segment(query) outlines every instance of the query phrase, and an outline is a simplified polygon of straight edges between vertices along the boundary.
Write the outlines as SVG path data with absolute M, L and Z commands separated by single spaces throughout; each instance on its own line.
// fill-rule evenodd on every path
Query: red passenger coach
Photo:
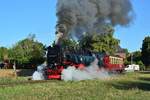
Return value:
M 122 72 L 124 69 L 124 62 L 123 64 L 124 60 L 124 59 L 120 57 L 112 56 L 105 56 L 103 60 L 104 64 L 104 67 L 109 71 L 113 71 Z

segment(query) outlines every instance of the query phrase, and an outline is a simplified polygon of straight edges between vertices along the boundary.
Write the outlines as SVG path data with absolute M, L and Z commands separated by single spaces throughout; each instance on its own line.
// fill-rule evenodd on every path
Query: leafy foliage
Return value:
M 79 38 L 79 47 L 83 49 L 93 50 L 91 49 L 93 48 L 92 45 L 94 42 L 91 35 L 89 35 L 85 34 L 80 40 Z
M 150 66 L 150 36 L 146 37 L 145 38 L 143 41 L 142 48 L 142 61 L 146 66 Z
M 27 38 L 18 42 L 17 44 L 12 47 L 14 48 L 11 48 L 9 52 L 10 52 L 9 54 L 10 58 L 16 61 L 18 61 L 16 62 L 20 65 L 26 66 L 26 65 L 30 66 L 32 66 L 30 65 L 35 66 L 39 64 L 43 63 L 44 59 L 45 52 L 44 47 L 44 45 L 43 44 L 39 42 L 34 40 L 34 37 L 31 36 Z
M 0 47 L 0 61 L 2 61 L 8 58 L 8 49 L 4 47 Z
M 101 52 L 107 52 L 111 54 L 115 53 L 117 50 L 118 45 L 119 47 L 119 40 L 114 38 L 113 35 L 113 33 L 107 33 L 109 34 L 98 35 L 94 35 L 93 37 L 93 41 L 95 41 L 92 45 L 94 51 Z
M 77 48 L 77 42 L 75 40 L 71 39 L 63 39 L 62 41 L 62 45 L 60 45 L 64 48 L 69 48 L 70 49 Z
M 140 66 L 140 70 L 145 70 L 146 69 L 145 66 L 141 60 L 136 63 Z
M 141 51 L 136 51 L 132 53 L 132 57 L 134 62 L 138 62 L 141 61 Z
M 112 54 L 116 52 L 119 45 L 119 42 L 121 42 L 117 39 L 113 37 L 113 35 L 114 31 L 112 27 L 108 25 L 107 24 L 104 28 L 105 32 L 100 34 L 95 33 L 91 35 L 87 35 L 85 34 L 83 38 L 80 40 L 79 41 L 80 46 L 81 48 L 85 48 L 91 50 L 95 52 L 106 52 Z

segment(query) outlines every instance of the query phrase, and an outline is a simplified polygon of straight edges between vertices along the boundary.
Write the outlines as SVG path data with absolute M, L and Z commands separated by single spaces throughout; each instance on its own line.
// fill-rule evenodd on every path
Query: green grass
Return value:
M 10 79 L 8 78 L 4 79 L 0 79 L 0 100 L 149 100 L 150 96 L 150 73 L 127 73 L 127 74 L 115 76 L 109 79 L 103 80 L 89 80 L 77 82 L 51 81 L 47 81 L 40 83 L 41 82 L 36 82 L 32 83 L 27 81 L 27 78 L 18 78 Z

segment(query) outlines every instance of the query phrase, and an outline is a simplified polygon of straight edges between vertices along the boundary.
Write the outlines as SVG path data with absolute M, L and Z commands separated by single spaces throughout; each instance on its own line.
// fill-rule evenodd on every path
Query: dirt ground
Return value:
M 14 70 L 10 69 L 0 69 L 0 78 L 5 77 L 16 77 L 16 72 Z

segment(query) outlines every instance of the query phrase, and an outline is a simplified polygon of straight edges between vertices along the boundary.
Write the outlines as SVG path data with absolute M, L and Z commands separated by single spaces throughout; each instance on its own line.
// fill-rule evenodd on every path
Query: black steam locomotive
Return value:
M 99 60 L 98 65 L 100 68 L 102 67 L 106 69 L 106 70 L 113 71 L 122 71 L 124 67 L 123 66 L 123 58 L 120 57 L 110 56 L 105 53 L 99 53 L 101 52 L 94 53 L 96 52 L 91 52 L 88 50 L 83 49 L 81 50 L 75 50 L 63 49 L 58 45 L 56 45 L 52 47 L 50 45 L 47 49 L 48 53 L 47 54 L 47 60 L 48 70 L 46 72 L 48 80 L 49 79 L 61 79 L 61 74 L 62 70 L 68 67 L 69 66 L 73 66 L 81 70 L 85 68 L 83 67 L 89 66 L 95 59 L 96 57 Z

